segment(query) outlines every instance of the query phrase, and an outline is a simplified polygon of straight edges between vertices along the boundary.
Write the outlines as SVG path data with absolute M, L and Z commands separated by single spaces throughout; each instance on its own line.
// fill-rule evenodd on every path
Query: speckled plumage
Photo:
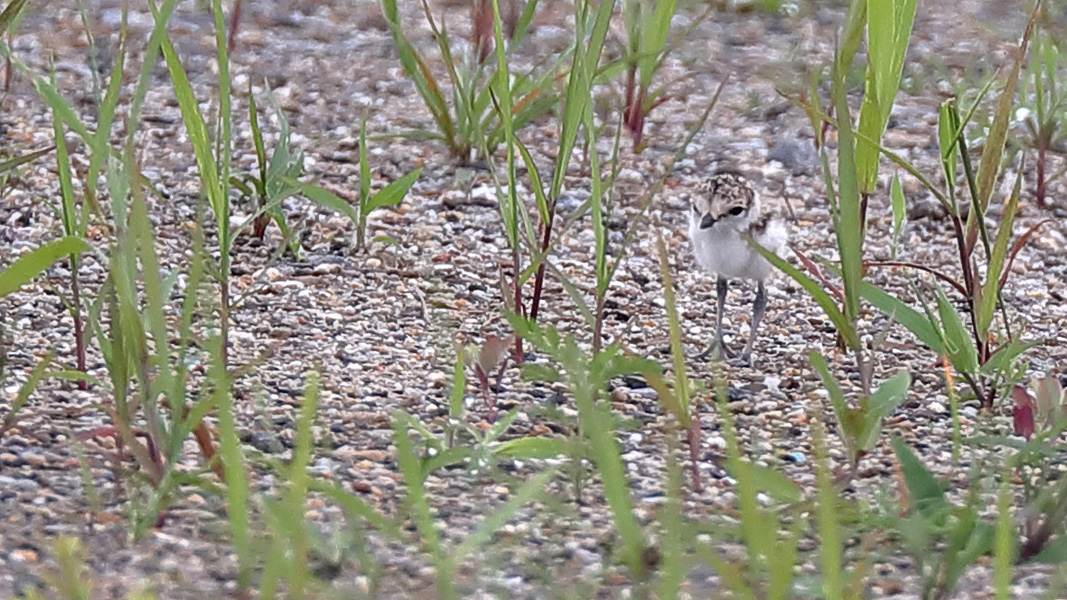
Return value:
M 784 223 L 771 213 L 761 213 L 759 194 L 741 174 L 731 171 L 720 171 L 704 179 L 693 196 L 689 216 L 689 232 L 698 264 L 705 269 L 729 279 L 742 279 L 765 280 L 772 270 L 772 266 L 744 241 L 742 234 L 750 234 L 756 242 L 777 254 L 784 248 L 787 237 Z M 709 217 L 715 221 L 712 225 L 704 227 Z
M 780 254 L 786 245 L 787 235 L 785 224 L 772 213 L 761 211 L 759 194 L 744 176 L 734 171 L 723 170 L 715 173 L 702 181 L 693 195 L 688 217 L 689 223 L 688 231 L 697 262 L 702 268 L 717 275 L 716 344 L 720 354 L 728 356 L 723 337 L 722 322 L 729 279 L 748 279 L 757 281 L 757 293 L 754 301 L 750 336 L 740 356 L 744 363 L 749 364 L 756 334 L 766 306 L 765 281 L 773 269 L 772 265 L 747 243 L 746 236 L 751 236 L 754 241 L 776 254 Z

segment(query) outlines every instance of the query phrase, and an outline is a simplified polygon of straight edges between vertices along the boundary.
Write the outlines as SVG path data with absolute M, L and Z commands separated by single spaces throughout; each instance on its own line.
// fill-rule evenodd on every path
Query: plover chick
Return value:
M 758 193 L 748 180 L 737 171 L 721 170 L 703 180 L 691 198 L 688 233 L 692 242 L 697 262 L 702 268 L 717 275 L 717 300 L 715 340 L 706 354 L 717 351 L 720 356 L 728 358 L 734 357 L 726 348 L 723 336 L 723 316 L 730 279 L 747 279 L 756 281 L 757 289 L 754 301 L 749 337 L 738 358 L 743 364 L 751 365 L 753 347 L 759 326 L 766 309 L 766 293 L 765 282 L 774 267 L 748 243 L 744 236 L 749 234 L 754 241 L 776 254 L 780 254 L 786 243 L 787 231 L 784 222 L 771 212 L 762 212 Z

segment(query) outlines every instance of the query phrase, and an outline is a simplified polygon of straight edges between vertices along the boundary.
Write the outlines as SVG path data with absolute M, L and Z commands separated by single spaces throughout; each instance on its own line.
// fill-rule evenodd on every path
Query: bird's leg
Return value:
M 722 358 L 731 356 L 725 345 L 723 330 L 723 319 L 725 307 L 725 303 L 728 290 L 728 280 L 720 275 L 716 281 L 717 301 L 715 332 L 715 339 L 712 344 L 701 356 L 703 358 L 714 355 Z
M 753 303 L 753 310 L 749 338 L 739 358 L 746 364 L 751 365 L 752 361 L 751 357 L 755 341 L 760 323 L 766 311 L 766 293 L 765 286 L 763 281 L 758 281 L 756 296 Z

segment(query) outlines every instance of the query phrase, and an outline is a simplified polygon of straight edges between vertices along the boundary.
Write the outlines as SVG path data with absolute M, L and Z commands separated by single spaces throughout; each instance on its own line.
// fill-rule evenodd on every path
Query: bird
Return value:
M 701 356 L 717 353 L 720 358 L 738 359 L 741 364 L 751 366 L 753 348 L 759 326 L 766 311 L 766 282 L 774 267 L 748 243 L 747 237 L 779 256 L 788 241 L 788 232 L 784 221 L 773 212 L 762 209 L 759 195 L 752 183 L 740 172 L 730 169 L 721 169 L 702 179 L 690 197 L 688 231 L 697 264 L 703 269 L 716 275 L 717 305 L 714 342 Z M 753 305 L 749 338 L 740 354 L 734 356 L 726 347 L 723 335 L 723 318 L 729 281 L 739 279 L 755 280 L 757 288 Z

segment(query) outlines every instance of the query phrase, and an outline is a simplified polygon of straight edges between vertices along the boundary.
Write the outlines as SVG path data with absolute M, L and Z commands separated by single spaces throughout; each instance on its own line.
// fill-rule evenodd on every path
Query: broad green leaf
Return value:
M 376 194 L 362 208 L 364 217 L 376 208 L 388 206 L 394 206 L 400 203 L 408 191 L 418 178 L 423 169 L 419 168 L 392 182 Z
M 335 194 L 318 185 L 304 183 L 294 180 L 289 180 L 293 185 L 297 187 L 304 196 L 322 206 L 349 217 L 354 223 L 358 223 L 359 216 L 349 203 Z
M 805 289 L 819 305 L 835 326 L 848 346 L 853 349 L 860 349 L 859 339 L 851 323 L 840 310 L 830 295 L 814 280 L 772 252 L 764 248 L 749 237 L 746 241 L 774 266 L 782 271 Z
M 860 113 L 859 130 L 872 140 L 880 140 L 887 124 L 898 88 L 916 10 L 916 0 L 867 0 L 867 47 L 868 61 L 865 93 Z M 861 140 L 856 147 L 856 165 L 860 191 L 865 194 L 873 193 L 877 180 L 879 150 Z
M 59 259 L 66 256 L 79 254 L 90 249 L 89 245 L 81 238 L 73 236 L 68 236 L 42 245 L 35 249 L 21 256 L 0 273 L 0 298 L 13 292 L 36 277 Z
M 521 366 L 521 370 L 523 379 L 531 381 L 537 381 L 554 382 L 561 381 L 562 377 L 557 370 L 547 365 L 526 361 Z
M 941 289 L 937 288 L 937 302 L 938 310 L 945 336 L 945 350 L 954 367 L 960 372 L 969 374 L 977 372 L 978 367 L 977 350 L 973 339 L 963 322 L 959 313 Z
M 957 138 L 960 128 L 960 120 L 954 97 L 942 103 L 940 107 L 938 126 L 939 143 L 943 174 L 945 178 L 947 189 L 952 190 L 955 186 L 956 178 L 958 149 Z
M 1007 370 L 1015 359 L 1024 352 L 1029 349 L 1042 343 L 1038 341 L 1032 341 L 1030 342 L 1012 342 L 995 352 L 979 369 L 979 373 L 985 375 L 992 375 L 998 372 Z
M 865 300 L 903 326 L 936 354 L 940 355 L 942 351 L 941 336 L 936 323 L 932 323 L 925 315 L 915 310 L 896 297 L 891 295 L 872 284 L 865 282 L 861 288 L 861 295 Z
M 6 33 L 8 29 L 27 3 L 27 0 L 11 0 L 0 14 L 0 36 Z
M 884 382 L 872 395 L 866 404 L 866 411 L 864 415 L 865 424 L 863 438 L 859 440 L 859 448 L 866 451 L 873 449 L 881 432 L 882 420 L 898 407 L 905 398 L 910 386 L 910 376 L 907 371 L 901 370 Z
M 900 464 L 911 503 L 920 513 L 926 516 L 931 516 L 942 512 L 948 509 L 948 504 L 944 497 L 944 489 L 931 473 L 916 456 L 899 435 L 894 435 L 892 442 L 895 453 Z
M 1035 556 L 1032 560 L 1039 563 L 1048 564 L 1062 565 L 1067 562 L 1067 535 L 1061 534 L 1045 546 L 1043 550 Z
M 752 464 L 751 471 L 756 488 L 766 493 L 779 502 L 788 503 L 799 502 L 802 498 L 799 488 L 794 482 L 781 473 L 771 468 Z
M 535 436 L 512 439 L 501 443 L 493 447 L 493 453 L 498 456 L 524 460 L 535 459 L 547 459 L 567 454 L 570 446 L 567 440 Z

